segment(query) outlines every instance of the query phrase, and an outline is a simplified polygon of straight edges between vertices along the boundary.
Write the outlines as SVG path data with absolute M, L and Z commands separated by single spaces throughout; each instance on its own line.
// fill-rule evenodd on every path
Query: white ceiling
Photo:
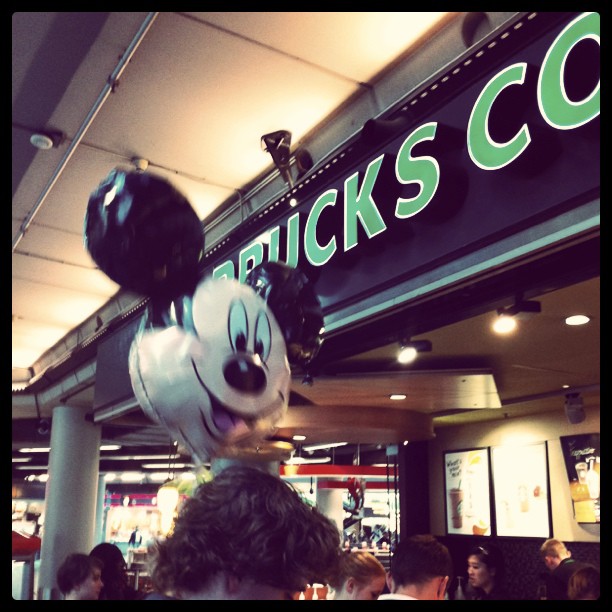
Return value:
M 169 178 L 188 198 L 202 219 L 272 166 L 269 154 L 261 149 L 261 136 L 280 129 L 291 130 L 293 147 L 352 96 L 369 90 L 376 76 L 415 42 L 419 35 L 450 15 L 444 13 L 382 12 L 207 12 L 150 14 L 142 12 L 86 13 L 18 12 L 13 14 L 13 157 L 12 368 L 31 368 L 43 353 L 103 305 L 119 288 L 98 270 L 83 246 L 83 221 L 89 196 L 110 170 L 137 157 L 149 160 L 149 169 Z M 42 129 L 62 131 L 66 137 L 60 147 L 37 152 L 28 141 L 32 133 Z M 109 76 L 118 77 L 114 87 L 109 84 Z
M 218 207 L 244 200 L 244 215 L 267 202 L 259 201 L 256 187 L 271 176 L 265 198 L 272 202 L 271 189 L 286 190 L 260 140 L 264 134 L 285 128 L 292 133 L 292 150 L 307 145 L 316 165 L 363 126 L 455 57 L 426 55 L 421 64 L 430 70 L 407 76 L 414 81 L 381 89 L 381 76 L 399 60 L 406 61 L 434 34 L 466 18 L 465 13 L 363 12 L 62 13 L 18 12 L 13 14 L 13 51 L 12 356 L 13 380 L 23 381 L 44 371 L 50 351 L 56 359 L 71 349 L 65 338 L 98 311 L 117 300 L 117 312 L 129 304 L 117 285 L 97 269 L 83 245 L 83 223 L 89 195 L 114 166 L 130 167 L 133 157 L 149 160 L 149 170 L 165 177 L 186 195 L 204 222 Z M 435 350 L 425 356 L 420 377 L 401 376 L 402 388 L 410 394 L 406 408 L 418 422 L 420 412 L 434 415 L 434 426 L 554 410 L 563 411 L 562 384 L 585 390 L 585 406 L 599 406 L 599 276 L 542 294 L 543 313 L 527 323 L 524 335 L 502 342 L 488 331 L 492 311 L 425 333 Z M 321 376 L 310 389 L 295 379 L 293 390 L 323 410 L 294 406 L 280 425 L 285 436 L 309 426 L 310 442 L 337 440 L 341 432 L 353 441 L 393 442 L 400 436 L 408 414 L 393 414 L 383 394 L 397 375 L 354 385 L 352 376 Z M 372 363 L 381 372 L 392 362 L 395 345 L 385 345 L 347 360 Z M 39 152 L 29 143 L 30 135 L 41 130 L 57 130 L 66 136 L 58 147 Z M 594 317 L 588 326 L 570 329 L 562 324 L 564 316 L 579 310 Z M 13 398 L 13 419 L 37 416 L 32 402 L 21 405 Z M 90 386 L 71 399 L 91 407 L 94 389 Z M 315 138 L 339 116 L 342 120 L 323 144 Z M 145 417 L 132 414 L 127 432 L 146 425 Z M 462 381 L 474 374 L 475 393 L 465 395 Z M 501 23 L 515 13 L 489 13 L 493 26 Z M 349 113 L 342 113 L 356 98 L 362 102 Z M 143 438 L 160 441 L 149 428 Z M 437 390 L 450 394 L 432 400 Z M 457 419 L 452 408 L 464 410 Z M 474 410 L 469 401 L 483 402 Z M 415 395 L 413 381 L 420 381 Z

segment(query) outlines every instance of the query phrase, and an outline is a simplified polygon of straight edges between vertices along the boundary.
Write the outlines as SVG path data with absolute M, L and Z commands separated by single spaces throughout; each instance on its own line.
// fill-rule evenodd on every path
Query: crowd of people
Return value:
M 292 600 L 312 584 L 329 585 L 329 599 L 346 600 L 438 600 L 460 598 L 475 600 L 513 600 L 505 585 L 505 563 L 501 551 L 492 544 L 475 546 L 468 551 L 464 567 L 455 568 L 448 548 L 432 534 L 420 534 L 402 538 L 394 546 L 387 570 L 373 554 L 364 550 L 342 551 L 339 531 L 335 523 L 304 499 L 293 486 L 262 468 L 236 464 L 228 466 L 202 485 L 181 506 L 170 533 L 149 547 L 149 571 L 154 591 L 145 593 L 134 589 L 129 583 L 127 565 L 122 551 L 115 543 L 99 543 L 89 554 L 75 553 L 69 555 L 57 570 L 57 584 L 64 598 L 86 600 L 183 599 Z M 547 569 L 546 599 L 600 599 L 599 569 L 590 564 L 575 560 L 562 541 L 548 538 L 541 546 L 540 555 Z M 455 577 L 461 578 L 464 570 L 467 577 L 466 589 L 454 597 L 447 590 Z

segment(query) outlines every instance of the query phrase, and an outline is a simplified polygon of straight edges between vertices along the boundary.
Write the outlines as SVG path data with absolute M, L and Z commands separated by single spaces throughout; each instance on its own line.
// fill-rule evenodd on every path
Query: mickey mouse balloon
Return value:
M 85 218 L 84 231 L 85 245 L 96 264 L 114 281 L 125 289 L 151 296 L 173 297 L 193 289 L 199 277 L 199 264 L 204 250 L 204 238 L 201 222 L 188 200 L 167 181 L 152 174 L 113 169 L 90 196 Z
M 130 351 L 129 368 L 133 390 L 145 413 L 160 424 L 189 451 L 196 462 L 203 463 L 231 448 L 238 448 L 273 432 L 275 424 L 288 408 L 290 373 L 283 334 L 267 303 L 249 287 L 234 280 L 226 279 L 214 280 L 209 278 L 198 284 L 190 308 L 183 309 L 185 313 L 191 312 L 192 321 L 185 320 L 183 325 L 143 329 L 135 338 Z
M 323 341 L 324 321 L 320 303 L 312 285 L 306 275 L 298 269 L 279 262 L 265 262 L 255 267 L 247 276 L 246 284 L 250 286 L 263 298 L 274 313 L 283 331 L 287 347 L 288 357 L 291 364 L 307 368 L 318 352 Z

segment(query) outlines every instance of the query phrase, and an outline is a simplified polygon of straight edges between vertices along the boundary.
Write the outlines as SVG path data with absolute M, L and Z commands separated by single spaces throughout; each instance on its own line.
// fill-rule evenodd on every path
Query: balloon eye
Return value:
M 246 351 L 248 334 L 248 320 L 245 305 L 240 301 L 234 301 L 230 306 L 228 318 L 228 333 L 231 345 L 235 352 L 242 352 Z
M 267 315 L 264 311 L 260 311 L 256 320 L 255 327 L 255 334 L 254 353 L 259 354 L 263 362 L 268 360 L 271 348 L 271 326 Z

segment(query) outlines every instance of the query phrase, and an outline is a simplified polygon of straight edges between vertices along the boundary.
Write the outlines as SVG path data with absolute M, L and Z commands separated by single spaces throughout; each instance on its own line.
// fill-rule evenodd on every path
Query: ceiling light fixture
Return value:
M 30 142 L 34 147 L 40 150 L 48 150 L 52 148 L 57 148 L 65 141 L 65 134 L 60 131 L 41 131 L 31 135 Z
M 285 465 L 293 465 L 314 464 L 329 463 L 331 460 L 330 456 L 318 458 L 306 458 L 297 456 L 289 459 L 284 462 Z
M 497 316 L 492 326 L 493 331 L 498 334 L 507 334 L 515 330 L 517 326 L 517 322 L 527 320 L 531 318 L 536 314 L 541 313 L 541 306 L 540 302 L 533 300 L 524 300 L 519 295 L 513 305 L 509 307 L 497 309 Z
M 416 358 L 419 353 L 426 352 L 430 352 L 432 349 L 432 343 L 428 340 L 402 340 L 400 344 L 400 349 L 397 357 L 398 363 L 405 364 L 412 363 Z
M 582 315 L 575 315 L 569 316 L 565 319 L 565 323 L 569 326 L 578 326 L 583 325 L 591 321 L 589 316 L 580 314 Z
M 337 442 L 335 443 L 329 443 L 313 445 L 307 445 L 302 447 L 303 450 L 307 452 L 314 452 L 312 451 L 327 449 L 345 446 L 349 443 L 345 442 Z
M 392 400 L 397 401 L 405 400 L 407 396 L 405 395 L 407 394 L 399 393 L 394 393 L 396 394 L 392 394 L 388 397 Z

